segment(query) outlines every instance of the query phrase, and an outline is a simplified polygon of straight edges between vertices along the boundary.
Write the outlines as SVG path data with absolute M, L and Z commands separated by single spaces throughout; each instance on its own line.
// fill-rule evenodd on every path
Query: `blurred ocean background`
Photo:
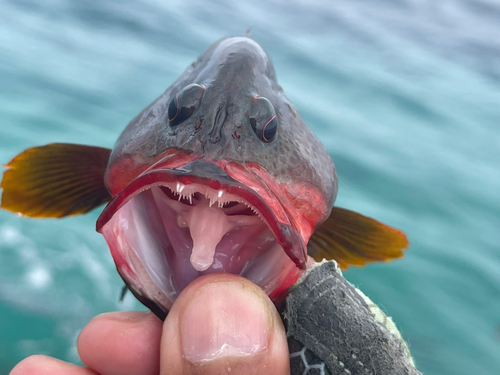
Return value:
M 412 244 L 403 260 L 349 270 L 345 275 L 392 316 L 406 338 L 420 370 L 427 374 L 500 375 L 500 2 L 491 0 L 354 0 L 220 1 L 0 0 L 0 163 L 4 164 L 27 147 L 54 142 L 70 142 L 112 147 L 121 130 L 139 112 L 165 90 L 204 49 L 222 36 L 241 35 L 251 26 L 254 39 L 266 48 L 275 64 L 279 82 L 311 128 L 325 144 L 338 167 L 340 186 L 337 204 L 374 217 L 406 231 Z M 122 284 L 103 238 L 93 229 L 100 209 L 87 215 L 61 220 L 29 220 L 4 211 L 0 212 L 0 375 L 7 374 L 16 362 L 29 355 L 40 352 L 78 363 L 75 341 L 81 328 L 95 315 L 106 311 L 142 308 L 129 293 L 122 304 L 118 300 Z

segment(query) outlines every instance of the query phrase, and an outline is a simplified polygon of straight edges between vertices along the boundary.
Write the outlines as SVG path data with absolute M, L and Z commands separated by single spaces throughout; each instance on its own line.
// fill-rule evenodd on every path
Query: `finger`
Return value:
M 274 306 L 262 289 L 248 280 L 236 275 L 228 274 L 210 274 L 197 279 L 186 288 L 177 299 L 164 324 L 161 346 L 160 375 L 180 375 L 243 374 L 247 375 L 258 374 L 289 375 L 289 357 L 285 331 L 279 315 Z
M 162 322 L 150 312 L 115 312 L 100 315 L 91 320 L 87 326 L 82 330 L 78 339 L 78 352 L 83 363 L 90 368 L 102 375 L 135 375 L 139 374 L 150 375 L 159 375 L 159 351 L 162 327 Z
M 65 362 L 57 359 L 42 355 L 33 355 L 19 362 L 10 373 L 10 375 L 99 375 L 89 369 Z

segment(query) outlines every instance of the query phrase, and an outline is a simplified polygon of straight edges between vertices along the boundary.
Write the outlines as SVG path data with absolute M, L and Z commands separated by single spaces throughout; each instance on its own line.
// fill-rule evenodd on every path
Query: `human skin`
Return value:
M 211 274 L 194 280 L 180 295 L 163 323 L 150 312 L 116 312 L 103 314 L 93 318 L 82 331 L 78 339 L 78 352 L 86 368 L 41 355 L 28 357 L 15 366 L 10 375 L 156 375 L 267 374 L 290 375 L 289 356 L 285 330 L 277 310 L 264 292 L 257 286 L 248 280 L 233 274 Z

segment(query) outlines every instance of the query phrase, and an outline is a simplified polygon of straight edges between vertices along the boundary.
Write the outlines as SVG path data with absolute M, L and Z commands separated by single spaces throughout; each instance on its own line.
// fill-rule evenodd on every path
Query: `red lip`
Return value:
M 133 181 L 106 206 L 96 222 L 96 230 L 100 233 L 102 227 L 109 221 L 116 211 L 136 195 L 152 186 L 160 186 L 166 183 L 179 182 L 185 185 L 198 184 L 204 185 L 216 190 L 225 189 L 228 193 L 240 196 L 254 206 L 262 216 L 280 244 L 290 258 L 301 269 L 306 269 L 307 255 L 305 249 L 301 246 L 302 240 L 290 223 L 283 223 L 278 221 L 268 204 L 256 193 L 243 184 L 230 177 L 222 169 L 211 163 L 203 161 L 194 161 L 182 167 L 174 169 L 162 169 L 149 171 L 143 174 Z
M 150 300 L 167 311 L 179 292 L 193 279 L 206 273 L 217 272 L 228 272 L 240 274 L 259 284 L 277 304 L 289 286 L 293 284 L 306 266 L 307 255 L 301 237 L 289 222 L 285 223 L 279 220 L 268 203 L 251 188 L 231 177 L 218 166 L 210 162 L 198 160 L 179 168 L 151 170 L 144 173 L 134 180 L 108 204 L 97 221 L 97 229 L 106 239 L 120 274 L 139 299 Z M 219 263 L 214 263 L 207 269 L 195 269 L 189 264 L 194 238 L 190 237 L 189 231 L 179 224 L 182 215 L 171 207 L 189 210 L 203 206 L 190 205 L 188 199 L 179 192 L 189 191 L 189 200 L 197 196 L 205 202 L 219 199 L 227 199 L 223 203 L 219 202 L 219 209 L 232 217 L 238 217 L 238 222 L 251 221 L 250 228 L 243 224 L 233 232 L 227 232 L 217 244 L 216 256 L 225 257 L 216 259 Z M 223 205 L 232 202 L 228 207 L 238 206 L 232 209 Z M 268 187 L 262 185 L 261 192 Z M 220 246 L 228 251 L 219 250 Z M 232 252 L 236 248 L 241 250 Z

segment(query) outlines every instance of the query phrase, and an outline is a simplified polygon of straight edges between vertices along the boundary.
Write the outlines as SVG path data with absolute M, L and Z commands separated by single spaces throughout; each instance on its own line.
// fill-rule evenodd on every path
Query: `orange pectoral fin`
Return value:
M 29 148 L 15 157 L 7 164 L 0 187 L 3 188 L 1 207 L 8 210 L 30 217 L 61 217 L 85 213 L 100 205 L 109 201 L 111 197 L 104 183 L 104 175 L 111 151 L 111 149 L 73 144 L 55 143 L 44 146 Z
M 355 212 L 334 206 L 328 219 L 316 228 L 308 243 L 308 252 L 316 261 L 320 261 L 324 258 L 336 260 L 340 267 L 344 269 L 351 265 L 362 266 L 369 262 L 380 261 L 387 261 L 404 256 L 403 251 L 409 244 L 405 234 L 401 231 Z

